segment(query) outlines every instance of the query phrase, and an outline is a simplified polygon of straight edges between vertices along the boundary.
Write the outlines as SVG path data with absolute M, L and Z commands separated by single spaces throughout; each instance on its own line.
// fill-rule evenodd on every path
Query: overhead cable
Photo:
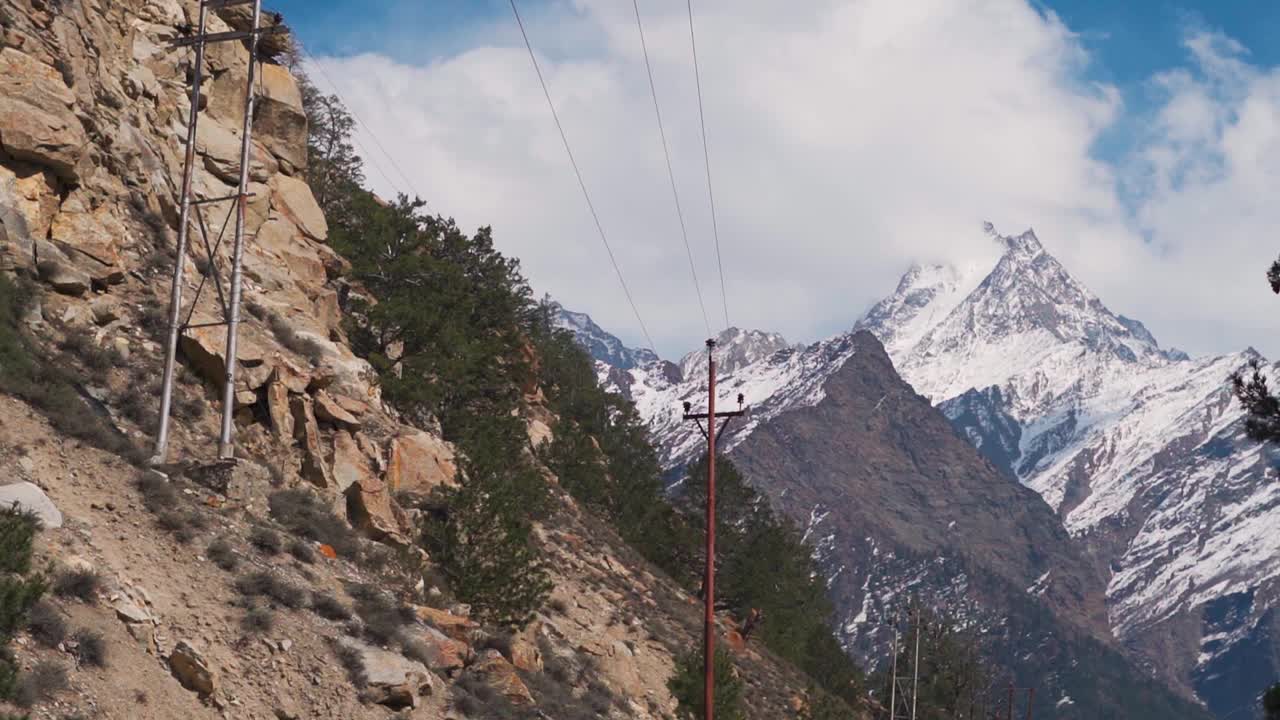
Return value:
M 522 19 L 517 8 L 515 0 L 508 0 L 523 38 L 530 58 L 572 167 L 597 230 L 622 289 L 644 336 L 651 349 L 657 349 L 654 344 L 623 275 L 593 203 L 553 101 L 546 81 L 538 62 Z

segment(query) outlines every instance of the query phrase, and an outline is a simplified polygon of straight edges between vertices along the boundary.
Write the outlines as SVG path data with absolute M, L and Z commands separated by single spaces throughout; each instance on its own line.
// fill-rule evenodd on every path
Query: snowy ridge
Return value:
M 727 453 L 750 434 L 755 427 L 789 409 L 815 405 L 823 399 L 822 387 L 828 377 L 842 366 L 854 351 L 850 336 L 840 335 L 803 348 L 788 345 L 779 335 L 729 328 L 717 337 L 717 409 L 735 408 L 737 394 L 743 393 L 748 415 L 729 424 L 726 435 L 718 444 Z M 661 361 L 649 362 L 625 371 L 631 397 L 641 415 L 648 421 L 664 467 L 670 469 L 679 468 L 697 458 L 705 450 L 701 432 L 692 424 L 682 419 L 684 401 L 690 402 L 693 408 L 705 411 L 707 386 L 705 367 L 707 353 L 703 350 L 686 356 L 681 364 L 689 368 L 688 381 L 674 381 Z M 609 383 L 617 388 L 616 373 L 608 373 Z
M 570 331 L 597 361 L 617 368 L 628 369 L 642 363 L 657 361 L 657 355 L 649 349 L 633 349 L 626 346 L 621 340 L 601 328 L 587 314 L 569 311 L 557 302 L 549 301 L 546 304 L 554 327 Z

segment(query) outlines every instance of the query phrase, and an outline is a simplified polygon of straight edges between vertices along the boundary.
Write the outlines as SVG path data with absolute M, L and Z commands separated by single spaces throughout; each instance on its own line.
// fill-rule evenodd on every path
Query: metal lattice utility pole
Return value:
M 714 720 L 714 663 L 715 641 L 714 614 L 715 546 L 716 511 L 715 504 L 716 422 L 716 418 L 726 418 L 725 428 L 730 419 L 744 415 L 742 394 L 738 395 L 739 410 L 716 413 L 715 409 L 716 389 L 716 361 L 714 355 L 716 344 L 715 339 L 707 339 L 706 344 L 708 355 L 708 413 L 691 413 L 691 403 L 684 403 L 684 420 L 695 420 L 708 442 L 708 458 L 706 522 L 706 555 L 703 591 L 704 603 L 704 720 Z M 702 428 L 701 419 L 707 419 L 706 429 Z
M 901 619 L 900 611 L 895 613 L 894 626 L 893 654 L 891 672 L 890 720 L 916 720 L 918 705 L 919 668 L 921 653 L 921 638 L 920 615 L 918 607 L 911 612 L 914 633 L 912 667 L 912 675 L 899 675 L 898 650 L 901 633 L 900 629 Z
M 236 367 L 236 338 L 239 320 L 244 234 L 252 140 L 253 111 L 255 98 L 253 86 L 258 60 L 258 42 L 261 35 L 287 32 L 282 24 L 261 29 L 261 0 L 203 0 L 200 4 L 197 24 L 194 34 L 173 41 L 175 47 L 194 47 L 195 52 L 180 198 L 180 211 L 177 248 L 171 288 L 159 424 L 151 464 L 161 464 L 167 461 L 170 432 L 173 386 L 179 338 L 186 329 L 225 325 L 228 329 L 225 353 L 226 373 L 223 397 L 223 415 L 218 454 L 220 458 L 232 457 L 232 420 L 234 409 L 234 375 Z M 204 70 L 204 50 L 209 42 L 249 41 L 248 79 L 245 92 L 245 110 L 241 135 L 241 159 L 240 176 L 236 194 L 225 197 L 192 200 L 192 183 L 195 170 L 196 141 Z M 225 298 L 218 272 L 217 254 L 226 226 L 225 220 L 216 242 L 211 244 L 201 210 L 202 206 L 229 200 L 236 201 L 236 225 L 232 259 L 230 302 Z M 184 322 L 183 315 L 184 265 L 188 251 L 192 209 L 196 215 L 210 269 L 201 283 Z M 253 7 L 250 30 L 207 33 L 208 11 L 251 3 Z M 208 276 L 212 274 L 223 315 L 223 321 L 191 325 L 191 319 Z

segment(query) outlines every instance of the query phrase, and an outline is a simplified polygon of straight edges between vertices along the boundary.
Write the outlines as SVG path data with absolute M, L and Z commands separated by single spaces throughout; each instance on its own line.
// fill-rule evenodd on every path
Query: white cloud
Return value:
M 1070 29 L 1021 0 L 822 0 L 803 4 L 742 0 L 706 0 L 698 5 L 699 46 L 731 321 L 737 325 L 779 330 L 793 340 L 812 340 L 850 325 L 868 304 L 889 291 L 912 260 L 962 259 L 993 252 L 980 227 L 986 218 L 1007 232 L 1033 225 L 1046 244 L 1118 311 L 1145 320 L 1163 341 L 1198 351 L 1226 351 L 1251 343 L 1266 351 L 1275 308 L 1260 276 L 1275 249 L 1267 231 L 1280 219 L 1280 205 L 1266 197 L 1280 170 L 1280 77 L 1249 67 L 1239 47 L 1219 36 L 1197 35 L 1188 43 L 1196 66 L 1152 79 L 1164 99 L 1139 156 L 1119 169 L 1091 157 L 1094 141 L 1124 112 L 1116 89 L 1085 81 L 1089 58 Z M 636 344 L 641 336 L 608 266 L 519 36 L 506 24 L 495 27 L 492 44 L 416 67 L 375 55 L 319 60 L 348 103 L 394 153 L 417 191 L 465 226 L 492 224 L 501 249 L 522 259 L 536 291 L 551 293 Z M 531 16 L 530 33 L 574 149 L 621 265 L 660 352 L 673 356 L 698 345 L 704 334 L 672 205 L 630 3 L 578 0 Z M 703 289 L 714 326 L 721 317 L 683 0 L 644 0 L 646 32 Z M 1135 209 L 1119 201 L 1121 181 L 1142 199 Z M 383 193 L 391 188 L 371 166 L 369 180 Z

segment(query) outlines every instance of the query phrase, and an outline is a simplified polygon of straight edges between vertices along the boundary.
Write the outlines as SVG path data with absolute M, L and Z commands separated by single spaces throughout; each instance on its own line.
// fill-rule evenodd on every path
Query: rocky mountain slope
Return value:
M 155 422 L 171 263 L 184 262 L 193 325 L 221 316 L 211 276 L 227 271 L 227 241 L 213 267 L 199 257 L 199 234 L 189 257 L 174 258 L 177 192 L 189 104 L 201 106 L 194 197 L 208 200 L 234 193 L 248 52 L 237 42 L 209 46 L 205 94 L 193 99 L 187 85 L 193 55 L 168 43 L 189 29 L 199 6 L 188 0 L 0 0 L 0 289 L 30 296 L 20 323 L 0 312 L 0 501 L 41 508 L 46 522 L 36 541 L 38 565 L 50 567 L 60 589 L 13 645 L 20 672 L 45 683 L 24 698 L 34 718 L 400 718 L 560 717 L 669 718 L 676 706 L 665 681 L 699 633 L 697 601 L 638 557 L 605 526 L 552 485 L 557 509 L 538 534 L 555 587 L 550 601 L 520 634 L 482 625 L 446 593 L 431 560 L 409 542 L 424 512 L 421 496 L 454 482 L 459 458 L 437 427 L 411 425 L 383 400 L 370 365 L 353 354 L 344 332 L 339 298 L 358 291 L 345 280 L 346 261 L 327 244 L 327 222 L 305 180 L 307 122 L 297 81 L 281 64 L 262 65 L 254 127 L 236 418 L 237 463 L 215 463 L 216 407 L 225 357 L 221 327 L 193 327 L 182 338 L 170 464 L 144 471 L 132 464 L 148 453 Z M 791 717 L 808 681 L 750 644 L 735 655 L 755 719 Z M 555 435 L 557 426 L 534 386 L 523 403 L 531 450 Z M 215 239 L 227 224 L 226 204 L 205 206 L 202 221 Z M 210 31 L 225 31 L 240 21 L 233 6 L 212 16 Z M 102 665 L 83 661 L 91 634 L 102 649 Z
M 1140 322 L 1113 313 L 1045 250 L 1033 232 L 1008 238 L 987 230 L 1003 251 L 994 267 L 918 266 L 907 272 L 893 294 L 873 307 L 849 332 L 804 348 L 757 352 L 762 359 L 725 373 L 720 382 L 727 397 L 742 391 L 753 410 L 751 419 L 729 429 L 728 447 L 741 457 L 758 457 L 754 444 L 798 416 L 821 415 L 831 400 L 833 378 L 857 358 L 854 339 L 861 330 L 877 336 L 901 377 L 939 408 L 996 469 L 1039 493 L 1068 531 L 1074 551 L 1089 559 L 1105 593 L 1107 623 L 1116 638 L 1170 685 L 1198 696 L 1219 717 L 1242 710 L 1277 673 L 1272 608 L 1277 561 L 1277 502 L 1273 451 L 1242 438 L 1241 413 L 1226 385 L 1227 374 L 1255 355 L 1252 351 L 1198 360 L 1162 347 Z M 621 372 L 602 370 L 601 376 L 630 394 L 650 420 L 669 467 L 679 467 L 700 451 L 698 431 L 678 421 L 681 401 L 702 402 L 706 384 L 696 373 L 679 383 L 648 365 Z M 826 431 L 793 432 L 780 447 L 792 453 L 824 453 L 835 439 L 854 433 L 833 417 Z M 792 510 L 799 518 L 849 512 L 832 503 Z M 758 335 L 732 330 L 720 337 L 728 348 Z M 880 412 L 897 401 L 888 391 L 876 402 Z

